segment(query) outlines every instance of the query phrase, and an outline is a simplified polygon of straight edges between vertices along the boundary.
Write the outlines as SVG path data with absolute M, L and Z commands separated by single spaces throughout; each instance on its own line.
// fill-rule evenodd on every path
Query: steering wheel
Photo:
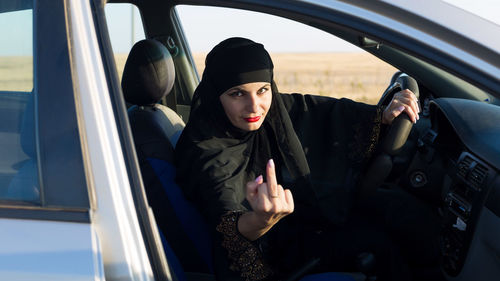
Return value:
M 381 146 L 382 151 L 392 156 L 396 155 L 401 149 L 406 142 L 413 125 L 413 123 L 407 114 L 400 114 L 393 122 L 391 125 L 387 135 L 382 141 Z M 378 105 L 387 106 L 393 98 L 394 94 L 402 90 L 407 89 L 413 92 L 418 100 L 419 96 L 419 90 L 418 85 L 415 79 L 403 73 L 400 73 L 390 87 L 386 90 L 379 101 Z
M 412 122 L 407 114 L 403 113 L 394 119 L 390 127 L 386 136 L 381 140 L 380 147 L 380 152 L 374 158 L 368 167 L 360 187 L 360 192 L 361 196 L 369 194 L 382 184 L 392 170 L 393 162 L 392 157 L 400 152 L 403 146 L 406 142 L 413 126 Z M 384 92 L 378 104 L 380 106 L 387 106 L 391 101 L 395 93 L 405 89 L 409 89 L 415 94 L 418 100 L 419 94 L 418 84 L 415 79 L 403 73 L 397 72 L 391 80 L 391 84 Z

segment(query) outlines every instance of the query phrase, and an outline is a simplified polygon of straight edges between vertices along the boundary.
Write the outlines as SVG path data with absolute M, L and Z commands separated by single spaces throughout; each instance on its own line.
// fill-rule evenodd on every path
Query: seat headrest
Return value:
M 136 43 L 131 50 L 126 62 L 122 78 L 121 84 L 125 99 L 129 103 L 137 105 L 148 105 L 155 104 L 171 91 L 175 80 L 175 70 L 172 57 L 166 47 L 156 40 L 143 40 Z

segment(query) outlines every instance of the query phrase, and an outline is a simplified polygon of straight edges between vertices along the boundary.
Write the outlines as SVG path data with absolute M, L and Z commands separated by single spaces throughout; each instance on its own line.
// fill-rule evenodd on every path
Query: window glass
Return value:
M 32 9 L 27 10 L 4 12 L 0 14 L 0 35 L 2 39 L 0 46 L 0 90 L 5 91 L 30 91 L 33 87 L 33 53 L 32 49 L 33 41 L 32 42 L 33 35 L 32 26 L 33 20 Z
M 145 39 L 145 35 L 139 10 L 135 5 L 123 3 L 125 4 L 106 4 L 105 9 L 106 19 L 113 51 L 114 53 L 116 65 L 120 81 L 121 79 L 125 63 L 129 52 L 134 44 L 140 40 Z
M 37 168 L 37 157 L 35 143 L 35 95 L 33 90 L 33 13 L 32 9 L 26 9 L 25 5 L 33 6 L 27 1 L 8 1 L 0 6 L 0 36 L 2 40 L 0 47 L 0 185 L 0 200 L 10 200 L 34 202 L 39 202 L 39 184 Z M 23 10 L 13 10 L 8 7 L 18 7 Z
M 275 65 L 275 80 L 280 92 L 289 93 L 293 92 L 338 97 L 346 97 L 359 101 L 375 104 L 383 93 L 396 69 L 361 49 L 330 34 L 303 24 L 282 18 L 265 14 L 234 9 L 196 6 L 186 6 L 182 5 L 176 7 L 199 73 L 203 70 L 205 56 L 217 43 L 227 38 L 235 36 L 248 38 L 263 44 L 270 53 Z

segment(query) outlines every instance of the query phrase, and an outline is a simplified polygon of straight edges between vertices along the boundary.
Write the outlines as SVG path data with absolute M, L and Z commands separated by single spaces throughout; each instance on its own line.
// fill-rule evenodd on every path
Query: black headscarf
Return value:
M 305 179 L 309 174 L 309 167 L 303 150 L 273 79 L 273 64 L 269 55 L 262 45 L 243 38 L 230 38 L 219 43 L 207 56 L 205 69 L 201 81 L 194 94 L 189 121 L 181 136 L 176 148 L 177 181 L 187 197 L 197 205 L 213 225 L 217 224 L 221 215 L 228 211 L 245 210 L 249 207 L 245 201 L 245 184 L 260 174 L 265 175 L 266 162 L 272 157 L 285 167 L 288 175 L 294 180 Z M 249 82 L 270 82 L 272 91 L 272 103 L 261 127 L 255 131 L 244 131 L 233 126 L 227 117 L 218 97 L 232 87 Z

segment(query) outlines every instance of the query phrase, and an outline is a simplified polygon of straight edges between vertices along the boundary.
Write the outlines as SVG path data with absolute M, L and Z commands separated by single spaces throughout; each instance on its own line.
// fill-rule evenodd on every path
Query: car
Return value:
M 159 102 L 187 122 L 191 99 L 199 77 L 177 7 L 181 5 L 221 7 L 269 14 L 313 27 L 358 47 L 398 69 L 380 97 L 381 105 L 408 81 L 415 81 L 418 86 L 422 110 L 420 120 L 412 127 L 394 129 L 390 149 L 379 152 L 364 176 L 364 181 L 398 186 L 418 197 L 439 214 L 442 226 L 440 237 L 442 260 L 440 270 L 446 280 L 500 280 L 500 114 L 500 47 L 499 26 L 441 1 L 414 2 L 401 0 L 367 1 L 278 0 L 274 1 L 250 0 L 20 0 L 3 0 L 0 4 L 0 34 L 4 48 L 0 48 L 0 237 L 0 280 L 210 280 L 212 273 L 179 269 L 183 262 L 183 248 L 160 227 L 158 210 L 152 209 L 136 144 L 127 104 L 125 100 L 108 27 L 105 6 L 120 3 L 133 4 L 140 11 L 145 37 L 161 43 L 171 52 L 175 66 L 173 92 Z M 321 277 L 337 281 L 346 276 L 357 279 L 366 277 L 358 273 L 344 275 L 332 273 Z M 308 272 L 306 266 L 290 277 L 300 278 Z M 377 162 L 379 156 L 389 162 Z

